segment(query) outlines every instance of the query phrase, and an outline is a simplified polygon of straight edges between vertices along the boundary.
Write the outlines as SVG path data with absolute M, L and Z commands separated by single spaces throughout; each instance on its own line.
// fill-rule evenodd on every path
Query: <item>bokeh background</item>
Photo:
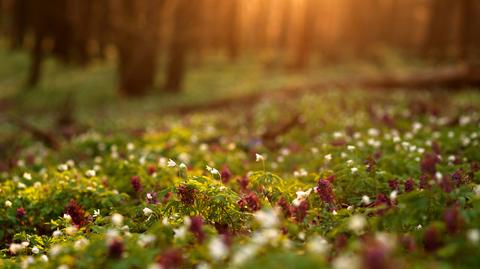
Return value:
M 63 117 L 75 110 L 76 117 L 95 118 L 117 118 L 123 113 L 131 116 L 132 111 L 150 113 L 167 110 L 181 106 L 212 106 L 227 98 L 272 92 L 290 87 L 303 88 L 321 84 L 334 87 L 360 79 L 360 86 L 379 85 L 386 88 L 403 87 L 431 88 L 475 86 L 479 84 L 478 65 L 480 54 L 480 2 L 472 0 L 196 0 L 47 0 L 0 0 L 0 110 L 41 121 L 47 116 Z M 363 80 L 372 77 L 380 80 L 367 83 Z

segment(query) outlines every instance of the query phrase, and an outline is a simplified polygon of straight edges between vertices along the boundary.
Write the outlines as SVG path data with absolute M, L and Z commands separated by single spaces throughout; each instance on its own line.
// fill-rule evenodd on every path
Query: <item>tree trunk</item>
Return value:
M 158 29 L 158 20 L 162 2 L 158 0 L 147 0 L 137 1 L 123 0 L 121 4 L 122 12 L 118 29 L 116 29 L 117 33 L 116 41 L 119 54 L 118 70 L 119 74 L 119 92 L 127 96 L 142 96 L 146 94 L 149 89 L 153 87 L 156 70 Z
M 177 93 L 181 91 L 185 74 L 187 55 L 190 48 L 189 44 L 193 42 L 193 36 L 195 29 L 194 25 L 196 20 L 197 10 L 200 0 L 195 0 L 189 1 L 179 0 L 176 7 L 174 16 L 173 31 L 171 37 L 166 74 L 166 78 L 165 91 L 173 93 Z
M 304 69 L 308 64 L 311 55 L 311 51 L 313 46 L 315 30 L 316 18 L 316 13 L 318 13 L 318 0 L 312 0 L 305 3 L 303 15 L 303 23 L 300 27 L 299 32 L 298 43 L 296 49 L 296 57 L 295 62 L 293 68 L 297 70 Z
M 228 56 L 231 61 L 235 61 L 238 58 L 240 49 L 240 33 L 241 33 L 239 25 L 239 15 L 240 7 L 239 9 L 240 0 L 230 0 L 229 3 L 227 15 L 227 21 L 225 31 L 226 29 L 227 39 Z

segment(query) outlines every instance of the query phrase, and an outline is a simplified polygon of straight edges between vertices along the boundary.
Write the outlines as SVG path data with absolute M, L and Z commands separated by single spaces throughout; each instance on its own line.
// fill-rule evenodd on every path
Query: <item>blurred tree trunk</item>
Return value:
M 25 36 L 27 32 L 29 12 L 29 4 L 30 6 L 29 0 L 14 0 L 13 3 L 13 14 L 11 24 L 11 45 L 12 49 L 17 49 L 23 46 Z
M 174 15 L 173 30 L 171 36 L 167 67 L 165 90 L 169 92 L 176 93 L 180 92 L 182 89 L 182 85 L 185 74 L 187 56 L 192 42 L 194 41 L 192 37 L 195 30 L 194 26 L 197 19 L 197 14 L 198 6 L 201 0 L 195 0 L 187 1 L 179 0 L 175 9 Z
M 30 89 L 34 87 L 38 84 L 40 78 L 42 66 L 44 55 L 43 47 L 44 33 L 40 31 L 36 31 L 34 39 L 34 44 L 31 53 L 31 62 L 30 67 L 29 76 L 27 80 L 27 89 Z
M 292 4 L 291 0 L 282 0 L 281 3 L 281 10 L 282 8 L 280 27 L 280 33 L 278 39 L 278 49 L 283 52 L 287 50 L 288 44 L 289 27 L 291 23 L 292 13 Z
M 227 35 L 226 42 L 227 42 L 228 56 L 231 61 L 235 61 L 238 58 L 240 49 L 240 34 L 241 34 L 239 17 L 240 17 L 240 0 L 230 0 L 228 7 L 226 27 L 225 30 Z
M 448 55 L 451 44 L 451 40 L 454 27 L 454 15 L 455 7 L 457 2 L 449 0 L 433 0 L 430 5 L 430 11 L 427 32 L 423 50 L 425 56 L 437 59 L 442 58 Z
M 313 0 L 311 1 L 306 1 L 304 6 L 303 17 L 303 22 L 299 30 L 299 35 L 297 40 L 295 61 L 293 65 L 293 69 L 299 70 L 303 69 L 308 65 L 312 50 L 313 46 L 315 31 L 316 20 L 319 7 L 319 0 Z
M 479 1 L 471 0 L 461 0 L 460 5 L 460 19 L 459 52 L 460 59 L 473 65 L 477 68 L 479 67 L 480 45 L 480 36 L 479 32 L 480 22 L 480 5 Z
M 122 0 L 120 3 L 120 16 L 115 26 L 116 36 L 115 38 L 119 56 L 118 68 L 119 76 L 119 92 L 128 96 L 140 96 L 145 95 L 150 88 L 153 87 L 156 70 L 158 30 L 159 18 L 163 0 L 140 0 L 136 1 L 128 0 Z
M 414 16 L 416 8 L 416 0 L 393 0 L 390 7 L 390 11 L 388 12 L 388 16 L 391 21 L 391 27 L 385 27 L 387 43 L 391 46 L 405 50 L 409 50 L 413 48 L 413 37 L 414 31 L 412 31 L 414 26 Z

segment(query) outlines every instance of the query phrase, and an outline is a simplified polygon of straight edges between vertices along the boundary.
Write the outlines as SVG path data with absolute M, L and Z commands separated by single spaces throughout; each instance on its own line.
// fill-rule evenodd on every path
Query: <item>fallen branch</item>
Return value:
M 51 133 L 47 131 L 42 130 L 37 127 L 18 117 L 14 117 L 12 116 L 7 119 L 10 123 L 27 132 L 31 134 L 34 138 L 38 140 L 48 147 L 56 150 L 60 148 L 60 143 L 56 136 Z
M 253 105 L 266 98 L 285 97 L 293 97 L 300 96 L 307 93 L 318 92 L 326 89 L 337 88 L 345 90 L 353 88 L 366 89 L 370 90 L 375 89 L 381 90 L 388 89 L 432 90 L 437 89 L 458 89 L 466 87 L 480 87 L 480 70 L 472 69 L 467 66 L 459 66 L 453 67 L 439 68 L 432 70 L 404 75 L 399 74 L 387 75 L 372 78 L 372 77 L 352 79 L 344 79 L 333 81 L 327 81 L 308 85 L 287 87 L 271 91 L 264 91 L 238 97 L 227 98 L 207 103 L 181 106 L 170 109 L 165 112 L 173 114 L 187 114 L 193 112 L 206 112 L 237 107 L 245 107 Z

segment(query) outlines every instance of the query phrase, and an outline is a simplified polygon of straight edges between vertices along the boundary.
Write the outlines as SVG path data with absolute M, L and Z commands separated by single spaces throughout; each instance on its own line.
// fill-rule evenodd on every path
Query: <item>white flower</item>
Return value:
M 211 267 L 208 263 L 204 262 L 201 262 L 197 264 L 196 269 L 211 269 Z
M 79 250 L 88 245 L 89 244 L 89 240 L 85 238 L 81 238 L 77 240 L 76 240 L 74 244 L 74 248 L 77 250 Z
M 5 206 L 7 207 L 11 207 L 12 206 L 12 202 L 8 200 L 6 201 L 5 202 Z
M 354 165 L 352 164 L 354 163 L 353 160 L 347 160 L 347 162 L 346 162 L 348 166 Z
M 169 167 L 175 167 L 176 166 L 176 162 L 171 159 L 169 159 L 167 165 Z
M 58 237 L 62 235 L 62 232 L 59 230 L 55 230 L 57 231 L 54 231 L 52 235 L 54 236 L 52 237 Z
M 11 243 L 9 247 L 9 251 L 14 254 L 18 253 L 19 252 L 24 249 L 24 246 L 21 244 L 15 243 Z
M 306 191 L 297 191 L 296 193 L 297 197 L 292 202 L 293 205 L 297 207 L 309 196 L 312 190 L 312 188 L 311 188 Z
M 275 211 L 270 209 L 271 210 L 265 210 L 257 211 L 254 215 L 255 219 L 265 228 L 270 228 L 274 227 L 278 225 L 278 219 L 277 215 Z
M 27 180 L 31 180 L 32 178 L 31 174 L 26 172 L 23 174 L 23 178 Z
M 210 254 L 214 260 L 222 260 L 226 258 L 228 254 L 228 248 L 226 245 L 220 237 L 214 237 L 210 242 L 208 246 L 210 253 Z
M 398 192 L 396 191 L 398 190 L 395 190 L 390 193 L 390 198 L 392 201 L 396 200 Z
M 63 218 L 69 222 L 73 219 L 72 218 L 69 214 L 65 214 L 64 213 Z
M 316 236 L 309 240 L 306 246 L 309 251 L 316 254 L 321 255 L 325 255 L 330 248 L 330 246 L 328 243 L 324 238 L 319 236 Z
M 98 209 L 94 210 L 94 212 L 93 217 L 97 217 L 100 216 L 100 209 Z
M 349 151 L 354 151 L 355 150 L 355 146 L 351 145 L 348 145 L 347 148 Z
M 151 208 L 145 207 L 143 210 L 144 215 L 146 216 L 150 216 L 153 212 L 153 210 L 149 209 Z
M 360 267 L 359 264 L 360 263 L 358 258 L 352 255 L 345 254 L 340 256 L 339 256 L 332 261 L 332 265 L 334 269 L 356 269 Z
M 368 130 L 368 134 L 371 136 L 375 136 L 375 137 L 379 135 L 380 133 L 378 129 L 371 128 Z
M 118 213 L 114 213 L 111 218 L 112 222 L 114 225 L 119 227 L 122 226 L 124 217 L 120 214 Z
M 365 196 L 362 196 L 362 201 L 365 205 L 369 205 L 370 203 L 370 199 L 367 195 L 363 195 Z
M 256 153 L 255 157 L 256 155 L 256 162 L 264 161 L 265 159 L 265 157 L 257 153 Z
M 474 188 L 474 192 L 477 197 L 479 197 L 480 195 L 480 185 L 476 185 Z
M 18 184 L 18 188 L 22 189 L 26 188 L 26 185 L 24 183 L 20 182 Z
M 24 241 L 21 243 L 23 245 L 21 246 L 28 247 L 30 243 L 26 241 Z
M 59 166 L 58 164 L 57 170 L 61 172 L 67 171 L 68 169 L 68 165 L 64 164 L 60 164 Z
M 174 237 L 180 239 L 184 238 L 187 234 L 187 226 L 185 225 L 183 225 L 178 228 L 174 229 Z
M 213 175 L 217 174 L 220 175 L 220 172 L 215 168 L 209 167 L 211 166 L 206 165 L 206 169 Z
M 31 251 L 33 252 L 31 253 L 38 254 L 39 252 L 39 251 L 38 247 L 34 246 Z
M 44 254 L 45 255 L 41 255 L 40 259 L 44 262 L 48 262 L 49 260 L 48 256 Z
M 357 233 L 362 231 L 366 225 L 367 223 L 365 217 L 362 215 L 354 215 L 349 219 L 348 228 L 351 230 Z
M 478 229 L 471 229 L 467 231 L 467 238 L 471 243 L 476 244 L 480 241 L 480 233 Z
M 96 174 L 95 170 L 94 170 L 90 169 L 92 170 L 87 170 L 85 174 L 86 176 L 90 178 L 90 177 L 94 177 Z
M 415 228 L 418 230 L 422 229 L 424 227 L 420 224 Z
M 152 243 L 156 240 L 156 237 L 154 235 L 148 234 L 142 234 L 139 236 L 139 240 L 136 242 L 140 245 L 138 246 L 144 247 Z
M 78 230 L 75 226 L 70 226 L 66 228 L 65 231 L 67 235 L 71 235 L 70 236 L 75 234 Z
M 132 143 L 128 143 L 127 146 L 127 150 L 130 151 L 134 150 L 135 149 L 135 145 Z
M 179 166 L 180 169 L 182 170 L 187 169 L 187 167 L 185 163 L 181 163 Z
M 332 154 L 328 154 L 324 156 L 324 158 L 327 162 L 332 160 Z
M 354 167 L 351 168 L 351 173 L 354 174 L 358 172 L 358 168 Z

